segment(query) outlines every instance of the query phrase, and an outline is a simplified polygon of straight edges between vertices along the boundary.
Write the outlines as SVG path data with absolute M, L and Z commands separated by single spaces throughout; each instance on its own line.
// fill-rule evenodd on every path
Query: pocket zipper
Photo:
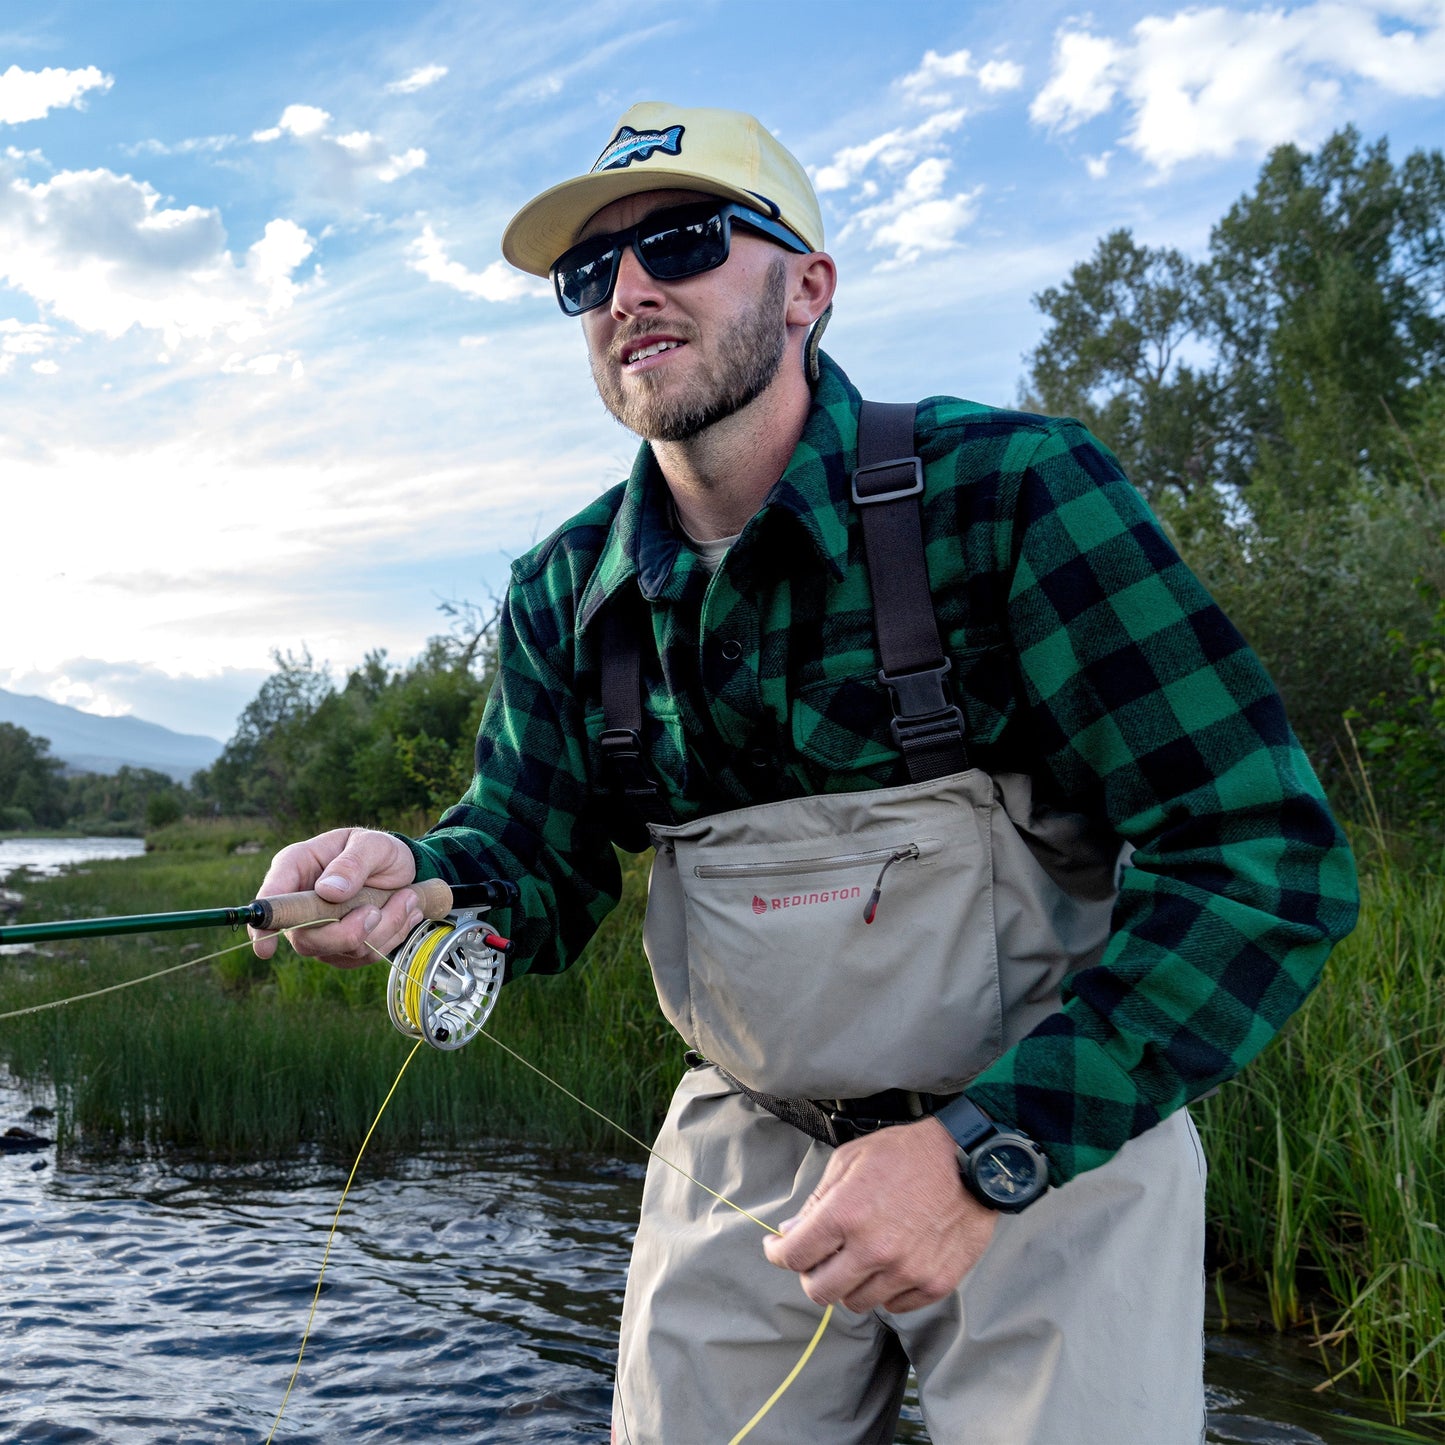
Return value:
M 706 879 L 759 877 L 777 876 L 794 873 L 814 873 L 836 868 L 852 868 L 881 862 L 886 864 L 902 856 L 918 857 L 922 852 L 918 844 L 911 843 L 900 847 L 881 848 L 859 853 L 770 862 L 715 864 L 697 864 L 693 870 L 696 877 Z
M 701 879 L 764 877 L 792 874 L 822 872 L 830 869 L 858 867 L 881 862 L 882 866 L 864 910 L 864 924 L 870 926 L 875 919 L 886 873 L 893 864 L 902 860 L 919 858 L 924 851 L 916 842 L 889 849 L 877 849 L 862 853 L 786 861 L 730 864 L 695 864 L 694 875 Z

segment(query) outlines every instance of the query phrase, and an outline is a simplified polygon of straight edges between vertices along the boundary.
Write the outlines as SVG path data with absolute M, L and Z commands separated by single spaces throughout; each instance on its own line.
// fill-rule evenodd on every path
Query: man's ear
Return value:
M 830 308 L 836 287 L 837 273 L 833 259 L 826 252 L 814 252 L 796 259 L 791 269 L 790 288 L 786 318 L 788 325 L 811 326 Z

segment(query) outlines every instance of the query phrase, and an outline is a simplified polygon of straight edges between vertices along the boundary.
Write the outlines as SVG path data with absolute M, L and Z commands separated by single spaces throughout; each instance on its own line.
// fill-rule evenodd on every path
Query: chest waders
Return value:
M 656 843 L 643 940 L 663 1011 L 694 1052 L 656 1143 L 659 1153 L 772 1223 L 796 1213 L 820 1180 L 834 1144 L 937 1108 L 1058 1008 L 1064 974 L 1097 961 L 1107 938 L 1122 858 L 1117 840 L 1080 818 L 1035 806 L 1029 778 L 968 767 L 962 714 L 952 702 L 924 564 L 921 522 L 922 465 L 913 453 L 913 408 L 864 404 L 852 498 L 859 507 L 893 734 L 912 780 L 903 786 L 754 805 L 679 825 L 668 823 L 641 757 L 640 665 L 636 630 L 610 619 L 602 646 L 603 764 Z M 906 1315 L 837 1313 L 810 1363 L 751 1437 L 761 1445 L 890 1445 L 910 1364 L 934 1445 L 1194 1445 L 1202 1439 L 1203 1153 L 1183 1110 L 1017 1216 L 1001 1216 L 989 1251 L 952 1296 Z M 613 1438 L 629 1445 L 714 1445 L 727 1439 L 796 1361 L 818 1318 L 794 1276 L 765 1262 L 758 1228 L 658 1164 L 649 1169 L 624 1305 Z

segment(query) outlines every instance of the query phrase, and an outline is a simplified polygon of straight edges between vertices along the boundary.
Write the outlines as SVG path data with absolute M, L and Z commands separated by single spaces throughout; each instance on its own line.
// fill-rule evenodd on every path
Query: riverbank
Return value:
M 1378 853 L 1366 867 L 1362 923 L 1332 959 L 1326 982 L 1272 1049 L 1196 1113 L 1210 1154 L 1211 1265 L 1224 1276 L 1262 1282 L 1276 1327 L 1316 1340 L 1328 1370 L 1344 1386 L 1386 1401 L 1397 1423 L 1445 1421 L 1445 1242 L 1439 1210 L 1445 1197 L 1445 969 L 1445 885 L 1437 874 L 1400 872 Z M 344 1159 L 354 1151 L 410 1046 L 386 1021 L 383 966 L 340 972 L 287 955 L 263 967 L 242 947 L 204 965 L 100 999 L 4 1022 L 0 1054 L 19 1077 L 54 1080 L 58 1110 L 53 1126 L 64 1148 L 142 1151 L 181 1145 L 226 1160 L 281 1157 L 307 1144 Z M 372 1147 L 384 1153 L 499 1136 L 627 1153 L 616 1133 L 491 1045 L 497 1038 L 635 1134 L 650 1137 L 681 1067 L 679 1046 L 657 1012 L 639 943 L 646 874 L 632 859 L 624 902 L 598 935 L 584 963 L 560 979 L 523 979 L 508 989 L 483 1038 L 457 1053 L 421 1052 L 385 1115 Z M 243 823 L 162 829 L 144 859 L 89 865 L 85 874 L 26 883 L 26 918 L 218 906 L 249 899 L 274 843 Z M 203 933 L 56 945 L 12 959 L 0 978 L 0 1013 L 131 978 L 236 943 L 223 929 Z

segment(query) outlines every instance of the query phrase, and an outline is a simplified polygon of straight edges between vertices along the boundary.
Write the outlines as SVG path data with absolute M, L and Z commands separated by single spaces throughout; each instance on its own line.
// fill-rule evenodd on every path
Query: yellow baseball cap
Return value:
M 619 120 L 611 137 L 588 173 L 555 185 L 522 207 L 507 226 L 502 239 L 502 253 L 512 265 L 537 276 L 547 277 L 555 260 L 574 243 L 586 221 L 600 209 L 621 197 L 646 191 L 677 188 L 721 196 L 768 214 L 788 227 L 812 250 L 822 250 L 825 232 L 816 195 L 803 167 L 751 114 L 710 108 L 683 108 L 660 102 L 642 102 L 631 107 Z

